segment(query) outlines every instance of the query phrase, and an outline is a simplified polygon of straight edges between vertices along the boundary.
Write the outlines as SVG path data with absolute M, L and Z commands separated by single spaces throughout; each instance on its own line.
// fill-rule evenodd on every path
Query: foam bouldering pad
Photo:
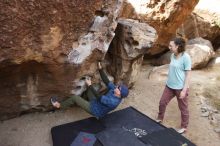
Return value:
M 53 146 L 70 146 L 71 144 L 80 132 L 85 132 L 95 134 L 104 130 L 105 128 L 105 127 L 100 121 L 93 117 L 90 117 L 90 118 L 78 121 L 65 124 L 53 127 L 51 130 L 52 138 L 53 142 Z M 94 145 L 95 146 L 102 146 L 102 144 L 97 141 L 96 141 Z
M 133 107 L 129 107 L 109 114 L 102 119 L 101 120 L 104 126 L 108 128 L 114 127 L 112 128 L 118 127 L 122 127 L 125 129 L 132 130 L 136 129 L 143 130 L 147 133 L 150 133 L 156 131 L 162 130 L 166 128 L 166 127 L 156 122 L 146 115 L 145 115 L 134 108 Z
M 180 134 L 175 130 L 171 128 L 166 128 L 166 129 L 154 132 L 145 136 L 141 137 L 140 139 L 143 143 L 154 146 L 186 146 L 197 146 L 190 141 Z
M 53 146 L 70 146 L 73 142 L 77 140 L 77 136 L 79 136 L 79 133 L 86 132 L 86 133 L 95 134 L 96 140 L 93 146 L 155 146 L 153 145 L 162 146 L 167 146 L 164 144 L 175 146 L 175 144 L 187 144 L 187 146 L 194 146 L 194 144 L 184 137 L 178 133 L 173 129 L 166 128 L 166 127 L 158 123 L 149 117 L 140 112 L 133 107 L 129 107 L 124 109 L 113 112 L 100 119 L 96 119 L 95 117 L 91 117 L 86 119 L 65 124 L 53 127 L 51 130 L 52 136 Z
M 124 128 L 109 128 L 111 129 L 107 129 L 97 134 L 96 135 L 97 139 L 105 146 L 146 146 L 143 142 L 138 139 L 137 136 L 136 136 L 132 133 L 123 129 Z
M 80 132 L 73 141 L 70 146 L 81 146 L 79 145 L 88 146 L 93 146 L 96 141 L 96 139 L 95 135 L 90 133 L 84 132 Z

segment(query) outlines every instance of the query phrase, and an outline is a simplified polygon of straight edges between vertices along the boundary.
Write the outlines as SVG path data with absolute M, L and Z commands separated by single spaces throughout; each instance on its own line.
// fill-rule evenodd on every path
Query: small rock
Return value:
M 200 96 L 200 100 L 201 104 L 206 104 L 206 98 L 202 96 Z
M 209 116 L 209 112 L 207 111 L 205 112 L 204 112 L 200 115 L 203 117 L 208 117 Z
M 207 112 L 207 109 L 201 108 L 201 112 Z
M 210 124 L 214 126 L 218 126 L 218 120 L 214 118 L 213 120 L 210 120 Z
M 218 110 L 217 109 L 213 109 L 214 114 L 215 113 L 218 113 Z
M 204 103 L 201 107 L 202 110 L 206 110 L 207 112 L 208 108 L 206 104 L 205 105 Z
M 208 119 L 210 120 L 214 120 L 215 119 L 214 115 L 212 111 L 210 111 L 209 114 Z
M 220 114 L 215 114 L 215 118 L 219 121 L 220 121 Z
M 217 133 L 220 133 L 220 128 L 216 128 L 213 130 Z

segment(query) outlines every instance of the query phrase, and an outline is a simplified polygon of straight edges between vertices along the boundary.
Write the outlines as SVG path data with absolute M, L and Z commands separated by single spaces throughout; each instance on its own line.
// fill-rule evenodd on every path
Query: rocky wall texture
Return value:
M 143 22 L 147 23 L 156 29 L 158 36 L 157 42 L 155 44 L 152 48 L 148 50 L 147 54 L 149 55 L 153 55 L 158 54 L 162 52 L 167 49 L 167 44 L 169 43 L 170 39 L 176 35 L 176 31 L 187 18 L 188 15 L 190 15 L 199 0 L 192 0 L 188 1 L 184 0 L 149 0 L 143 5 L 147 8 L 146 13 L 142 14 L 143 13 L 137 13 L 134 8 L 131 11 L 131 4 L 128 4 L 124 5 L 123 10 L 120 16 L 120 17 L 136 19 L 143 23 Z
M 186 20 L 177 31 L 178 34 L 183 36 L 187 38 L 188 39 L 192 39 L 197 37 L 201 37 L 211 41 L 215 50 L 219 48 L 220 46 L 220 26 L 218 23 L 219 20 L 220 22 L 220 16 L 216 14 L 211 13 L 207 11 L 196 10 L 189 16 L 188 16 Z
M 132 86 L 135 82 L 137 77 L 138 77 L 138 73 L 142 64 L 144 54 L 152 47 L 157 38 L 157 34 L 155 29 L 147 24 L 145 23 L 140 23 L 137 21 L 129 19 L 120 19 L 118 22 L 118 26 L 116 30 L 116 36 L 113 40 L 106 57 L 106 60 L 108 60 L 110 65 L 108 66 L 109 72 L 113 75 L 116 82 L 118 82 L 122 81 L 127 84 Z
M 117 83 L 122 81 L 130 85 L 134 84 L 142 62 L 144 54 L 154 55 L 161 52 L 165 49 L 169 39 L 174 35 L 176 30 L 185 19 L 192 11 L 198 0 L 184 1 L 186 0 L 149 0 L 144 6 L 150 10 L 143 14 L 139 14 L 134 10 L 134 6 L 129 2 L 123 3 L 123 0 L 63 0 L 51 1 L 47 0 L 43 1 L 25 0 L 0 0 L 0 8 L 0 83 L 0 119 L 5 119 L 19 115 L 23 113 L 34 111 L 47 111 L 49 106 L 49 100 L 50 96 L 58 96 L 60 100 L 64 99 L 68 96 L 74 94 L 80 95 L 86 89 L 85 82 L 82 77 L 88 75 L 92 77 L 94 82 L 100 83 L 100 78 L 98 73 L 96 64 L 98 60 L 105 60 L 107 68 L 108 73 Z M 137 19 L 131 20 L 125 18 Z M 126 19 L 118 19 L 123 17 Z
M 0 41 L 1 45 L 0 58 L 1 66 L 3 66 L 4 62 L 11 63 L 21 64 L 22 62 L 26 62 L 30 60 L 34 60 L 38 62 L 46 63 L 50 62 L 54 63 L 55 62 L 64 63 L 69 52 L 72 47 L 73 42 L 78 40 L 79 37 L 87 32 L 93 22 L 94 18 L 98 12 L 102 10 L 103 5 L 105 4 L 103 0 L 98 0 L 90 1 L 84 0 L 80 1 L 76 0 L 54 1 L 45 0 L 47 1 L 33 1 L 21 0 L 17 1 L 13 0 L 9 1 L 7 0 L 3 0 L 0 2 L 1 12 L 1 32 L 1 37 Z
M 48 109 L 49 101 L 50 96 L 58 95 L 60 100 L 69 95 L 74 94 L 81 94 L 85 88 L 85 82 L 79 79 L 85 75 L 89 74 L 93 77 L 96 73 L 96 62 L 104 57 L 110 43 L 114 36 L 114 31 L 117 25 L 116 20 L 120 12 L 122 4 L 121 0 L 114 1 L 98 0 L 87 0 L 41 1 L 33 1 L 23 0 L 15 1 L 1 0 L 0 5 L 1 9 L 0 14 L 1 17 L 0 22 L 0 77 L 0 119 L 5 119 L 16 116 L 25 112 L 35 110 L 43 111 Z

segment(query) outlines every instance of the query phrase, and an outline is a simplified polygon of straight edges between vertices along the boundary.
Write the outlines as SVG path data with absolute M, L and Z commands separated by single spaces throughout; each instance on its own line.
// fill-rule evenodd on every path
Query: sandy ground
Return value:
M 54 113 L 34 113 L 26 115 L 16 118 L 5 121 L 0 123 L 0 146 L 52 146 L 52 140 L 50 132 L 50 129 L 54 126 L 78 120 L 86 118 L 91 116 L 78 107 L 72 107 L 65 111 L 57 111 Z M 158 103 L 163 90 L 165 81 L 161 81 L 151 80 L 147 79 L 149 66 L 144 65 L 138 79 L 135 86 L 132 90 L 131 88 L 130 96 L 116 109 L 118 110 L 130 106 L 134 107 L 145 114 L 154 119 L 156 118 L 158 110 Z M 200 100 L 197 96 L 195 91 L 191 91 L 189 98 L 190 120 L 188 131 L 184 136 L 193 141 L 196 145 L 201 146 L 219 146 L 220 142 L 220 138 L 218 134 L 213 131 L 213 127 L 207 118 L 201 117 L 200 105 L 199 104 Z M 180 113 L 177 104 L 176 99 L 173 99 L 167 108 L 165 119 L 163 124 L 168 127 L 179 128 L 180 122 Z

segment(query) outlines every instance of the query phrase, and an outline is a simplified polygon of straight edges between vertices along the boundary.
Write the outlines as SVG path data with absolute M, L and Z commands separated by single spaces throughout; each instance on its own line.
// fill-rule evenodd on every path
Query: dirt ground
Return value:
M 24 115 L 20 117 L 1 122 L 0 125 L 0 145 L 3 146 L 51 146 L 52 144 L 50 129 L 54 126 L 70 122 L 75 121 L 91 116 L 78 107 L 72 107 L 65 111 L 57 111 L 53 113 L 35 113 Z M 143 113 L 154 119 L 156 118 L 158 110 L 158 103 L 163 90 L 164 89 L 165 81 L 150 80 L 147 78 L 150 66 L 144 65 L 138 79 L 135 85 L 131 91 L 129 97 L 116 109 L 118 110 L 130 106 L 134 107 Z M 220 136 L 214 132 L 213 127 L 207 118 L 201 117 L 200 102 L 196 91 L 191 91 L 189 98 L 190 120 L 188 131 L 184 136 L 193 141 L 196 145 L 201 146 L 219 146 L 220 142 Z M 180 122 L 180 113 L 177 104 L 176 99 L 173 99 L 168 106 L 163 124 L 168 127 L 179 128 Z M 201 72 L 196 72 L 196 71 L 192 74 L 196 75 L 195 81 L 192 86 L 200 86 L 195 82 L 200 80 L 197 77 L 201 76 Z

